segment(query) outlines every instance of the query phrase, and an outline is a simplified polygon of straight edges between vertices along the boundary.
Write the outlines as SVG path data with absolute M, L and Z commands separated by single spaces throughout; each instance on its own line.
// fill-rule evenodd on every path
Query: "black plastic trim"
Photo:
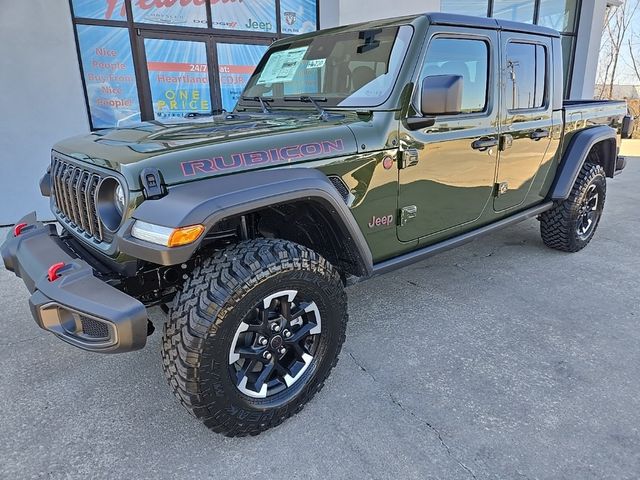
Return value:
M 45 225 L 38 221 L 33 211 L 18 222 L 29 224 L 17 237 L 10 231 L 0 250 L 6 268 L 22 279 L 32 295 L 29 302 L 34 319 L 40 327 L 53 333 L 66 342 L 83 349 L 103 353 L 118 353 L 140 349 L 146 344 L 147 330 L 147 312 L 142 303 L 94 276 L 93 268 L 83 260 L 70 255 L 52 224 Z M 68 327 L 78 314 L 107 324 L 111 334 L 108 340 L 94 341 Z M 60 262 L 65 264 L 57 280 L 49 281 L 47 274 L 49 266 Z
M 469 232 L 463 234 L 403 255 L 375 264 L 373 268 L 373 275 L 380 275 L 415 263 L 447 250 L 457 247 L 474 240 L 480 237 L 533 217 L 548 210 L 553 206 L 553 202 L 546 202 L 542 204 L 515 214 L 511 216 Z
M 564 153 L 553 185 L 550 190 L 549 198 L 553 200 L 564 200 L 568 197 L 578 175 L 592 148 L 598 143 L 609 140 L 613 140 L 611 143 L 612 147 L 610 152 L 608 158 L 603 159 L 605 163 L 604 167 L 607 176 L 612 177 L 615 171 L 617 136 L 616 130 L 610 127 L 601 125 L 589 128 L 576 133 L 571 140 L 569 145 Z
M 324 207 L 340 226 L 345 248 L 350 249 L 353 257 L 358 261 L 355 275 L 365 276 L 370 274 L 372 267 L 372 255 L 364 237 L 350 210 L 328 177 L 318 170 L 307 168 L 291 168 L 246 172 L 242 174 L 205 179 L 169 188 L 166 196 L 158 200 L 145 201 L 136 210 L 126 226 L 124 237 L 119 239 L 119 247 L 122 252 L 137 258 L 161 265 L 172 265 L 186 262 L 199 247 L 199 242 L 182 247 L 170 248 L 135 239 L 129 234 L 135 219 L 172 228 L 200 224 L 204 225 L 208 230 L 221 220 L 267 207 L 301 200 L 315 202 Z

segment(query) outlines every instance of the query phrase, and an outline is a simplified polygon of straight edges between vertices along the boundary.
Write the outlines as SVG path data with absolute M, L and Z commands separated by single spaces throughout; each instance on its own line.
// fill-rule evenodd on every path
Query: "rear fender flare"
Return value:
M 550 199 L 555 200 L 564 200 L 568 197 L 581 169 L 593 148 L 599 143 L 604 142 L 605 156 L 602 160 L 607 177 L 614 177 L 617 152 L 617 133 L 615 129 L 603 125 L 589 128 L 575 134 L 563 155 L 554 183 L 550 191 Z

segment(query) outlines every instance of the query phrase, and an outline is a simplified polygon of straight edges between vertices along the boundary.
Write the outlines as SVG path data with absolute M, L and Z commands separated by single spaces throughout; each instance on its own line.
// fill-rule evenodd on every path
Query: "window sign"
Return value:
M 141 1 L 133 0 L 132 5 L 132 10 L 134 21 L 137 22 L 177 26 L 207 28 L 206 0 L 143 0 Z
M 211 0 L 211 5 L 213 28 L 240 31 L 269 32 L 276 32 L 277 28 L 275 0 Z
M 126 17 L 125 0 L 72 0 L 73 10 L 76 17 L 106 20 L 126 21 Z
M 309 46 L 302 47 L 285 50 L 271 54 L 257 82 L 257 85 L 262 85 L 274 83 L 287 83 L 292 81 L 301 64 Z
M 281 0 L 281 30 L 283 34 L 301 34 L 311 32 L 316 30 L 317 20 L 317 4 L 316 0 Z
M 77 30 L 87 94 L 92 122 L 94 128 L 105 128 L 117 126 L 140 120 L 140 110 L 128 31 L 126 28 L 83 25 L 78 25 Z
M 229 112 L 233 110 L 245 86 L 258 63 L 266 51 L 268 47 L 263 45 L 233 44 L 228 44 L 218 43 L 217 48 L 219 67 L 219 77 L 222 100 L 222 108 Z
M 486 17 L 488 12 L 488 0 L 441 0 L 441 10 L 442 12 Z
M 146 38 L 144 41 L 154 114 L 155 119 L 183 118 L 190 112 L 211 113 L 211 101 L 206 46 L 204 42 L 160 39 L 152 39 Z

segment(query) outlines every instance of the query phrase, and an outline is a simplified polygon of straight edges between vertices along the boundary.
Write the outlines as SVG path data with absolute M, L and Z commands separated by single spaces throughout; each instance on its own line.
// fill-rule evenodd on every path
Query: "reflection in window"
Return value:
M 538 20 L 538 24 L 547 27 L 563 32 L 574 32 L 575 16 L 577 9 L 577 0 L 541 0 Z
M 447 13 L 451 13 L 486 17 L 488 12 L 488 0 L 441 0 L 441 11 Z
M 518 43 L 508 43 L 507 52 L 507 81 L 505 85 L 505 104 L 508 109 L 513 110 L 537 108 L 544 106 L 546 87 L 546 48 L 541 45 Z
M 533 23 L 535 3 L 533 0 L 494 0 L 493 12 L 492 16 L 495 18 L 513 21 L 529 23 Z
M 463 77 L 462 113 L 468 113 L 480 112 L 485 110 L 487 99 L 488 60 L 488 47 L 485 41 L 478 40 L 443 38 L 436 38 L 430 43 L 422 73 L 421 80 L 428 76 L 445 75 L 459 75 Z

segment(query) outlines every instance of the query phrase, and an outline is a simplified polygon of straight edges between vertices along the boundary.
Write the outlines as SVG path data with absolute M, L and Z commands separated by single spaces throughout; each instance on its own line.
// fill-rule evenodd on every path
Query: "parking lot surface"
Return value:
M 30 317 L 27 292 L 21 281 L 0 267 L 1 312 L 0 361 L 0 479 L 176 478 L 351 479 L 628 479 L 640 477 L 640 159 L 633 159 L 622 175 L 610 182 L 604 217 L 592 245 L 578 254 L 566 254 L 544 248 L 534 219 L 404 269 L 348 288 L 350 320 L 346 342 L 337 366 L 321 393 L 298 415 L 259 437 L 230 439 L 212 433 L 185 412 L 171 394 L 161 370 L 159 329 L 141 352 L 110 356 L 86 353 L 65 344 L 38 328 Z M 162 322 L 161 312 L 153 311 L 153 319 Z

